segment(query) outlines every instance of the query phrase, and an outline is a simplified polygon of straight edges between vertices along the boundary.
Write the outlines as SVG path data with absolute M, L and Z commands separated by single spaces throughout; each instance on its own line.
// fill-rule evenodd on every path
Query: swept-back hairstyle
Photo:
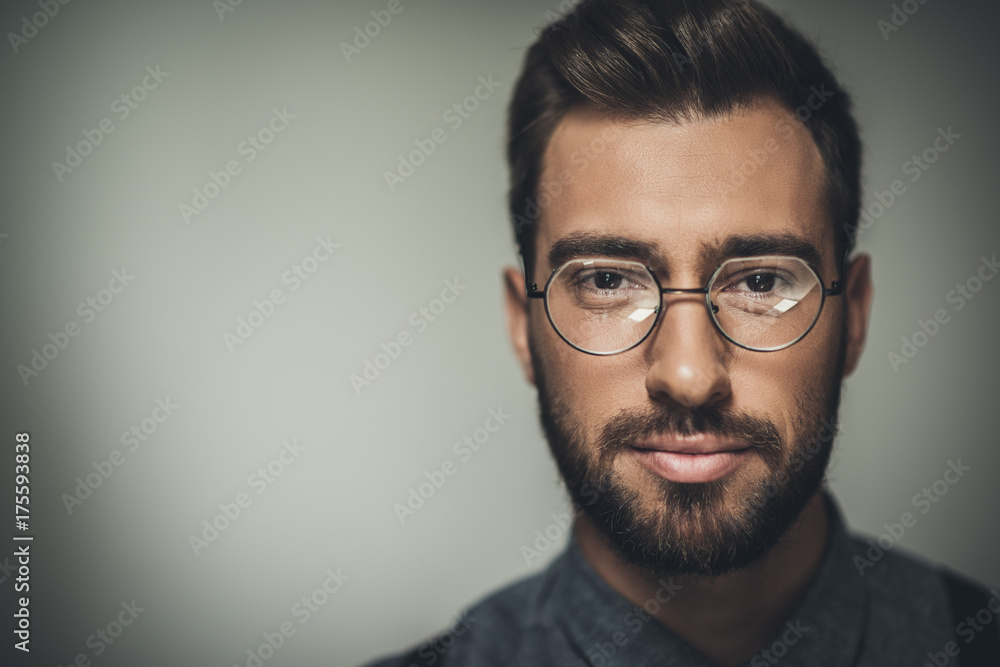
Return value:
M 529 49 L 508 110 L 507 158 L 510 170 L 509 208 L 517 243 L 527 270 L 532 271 L 537 222 L 554 193 L 539 190 L 543 154 L 556 126 L 569 110 L 588 106 L 610 117 L 676 123 L 722 115 L 766 99 L 777 100 L 807 126 L 824 161 L 828 206 L 833 221 L 837 256 L 841 262 L 852 249 L 860 201 L 861 146 L 849 98 L 812 45 L 771 10 L 755 0 L 584 0 L 570 12 L 545 28 Z

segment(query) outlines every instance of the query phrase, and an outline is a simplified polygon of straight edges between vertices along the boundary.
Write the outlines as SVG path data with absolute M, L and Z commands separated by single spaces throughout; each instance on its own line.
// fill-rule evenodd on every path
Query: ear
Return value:
M 860 359 L 866 340 L 874 291 L 871 275 L 871 257 L 866 254 L 860 254 L 848 264 L 845 273 L 844 297 L 845 301 L 845 329 L 847 337 L 844 370 L 843 374 L 845 378 L 854 371 Z
M 523 273 L 515 268 L 509 267 L 504 270 L 503 275 L 505 291 L 505 306 L 507 318 L 508 333 L 516 355 L 528 382 L 534 385 L 534 377 L 531 359 L 531 353 L 528 341 L 528 300 L 526 293 Z

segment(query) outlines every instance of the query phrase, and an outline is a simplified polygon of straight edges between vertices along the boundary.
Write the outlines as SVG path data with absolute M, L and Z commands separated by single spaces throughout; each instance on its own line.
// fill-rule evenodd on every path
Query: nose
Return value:
M 647 357 L 649 364 L 645 382 L 647 391 L 652 399 L 664 403 L 672 401 L 689 408 L 718 403 L 727 398 L 731 391 L 729 372 L 724 362 L 727 351 L 726 342 L 714 326 L 706 309 L 703 295 L 663 295 L 663 312 L 648 342 Z

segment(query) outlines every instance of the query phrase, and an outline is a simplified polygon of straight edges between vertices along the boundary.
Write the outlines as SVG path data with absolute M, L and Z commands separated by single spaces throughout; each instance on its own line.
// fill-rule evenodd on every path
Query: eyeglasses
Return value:
M 634 348 L 650 336 L 663 311 L 662 294 L 705 294 L 705 306 L 714 325 L 727 340 L 744 349 L 765 352 L 787 348 L 806 336 L 818 320 L 826 297 L 842 294 L 841 280 L 835 280 L 828 289 L 813 269 L 801 258 L 785 256 L 760 256 L 728 259 L 714 271 L 704 288 L 663 288 L 651 268 L 637 262 L 603 258 L 571 260 L 553 271 L 543 291 L 533 282 L 527 292 L 528 298 L 543 298 L 550 323 L 563 340 L 579 351 L 595 355 L 612 355 Z

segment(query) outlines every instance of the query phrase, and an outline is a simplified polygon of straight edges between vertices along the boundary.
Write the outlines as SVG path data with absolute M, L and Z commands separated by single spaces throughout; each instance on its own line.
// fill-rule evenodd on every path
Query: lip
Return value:
M 691 455 L 704 455 L 748 449 L 747 443 L 738 440 L 721 438 L 704 434 L 699 434 L 691 436 L 657 435 L 637 443 L 634 448 L 644 450 L 649 450 Z
M 681 437 L 673 436 L 658 436 L 639 443 L 630 449 L 639 462 L 652 472 L 665 479 L 679 483 L 706 483 L 725 477 L 741 465 L 751 455 L 751 449 L 743 442 L 706 436 Z

